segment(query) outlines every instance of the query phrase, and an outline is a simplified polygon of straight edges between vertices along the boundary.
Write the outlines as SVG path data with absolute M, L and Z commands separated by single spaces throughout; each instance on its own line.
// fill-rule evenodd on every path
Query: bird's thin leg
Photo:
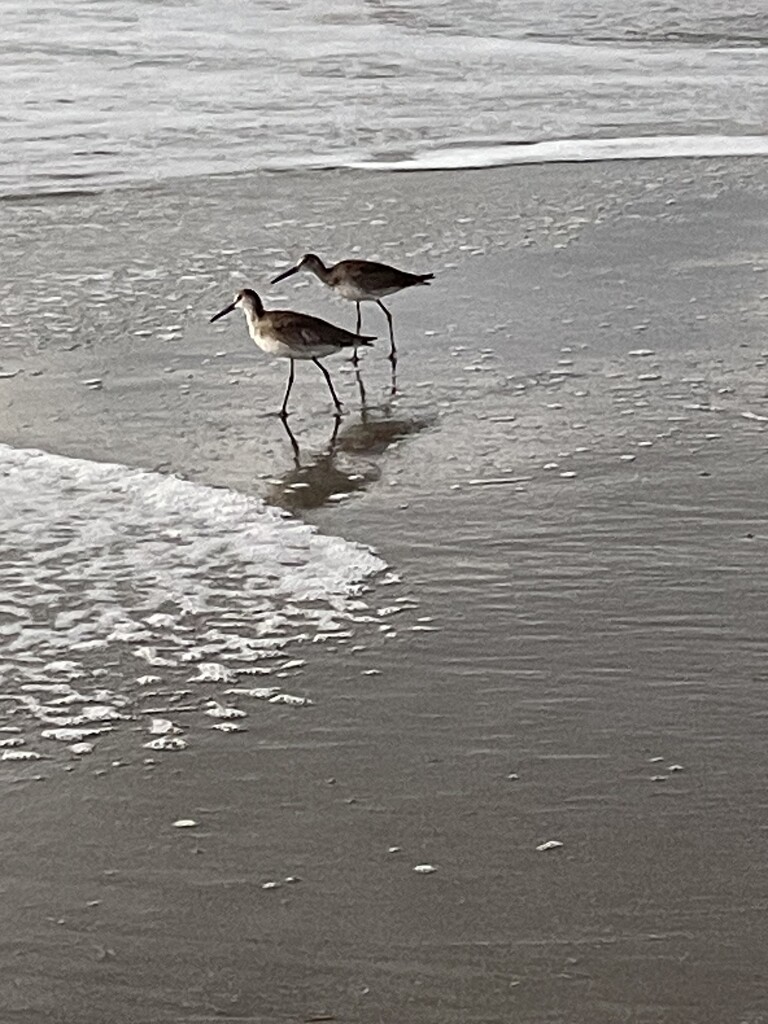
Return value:
M 393 322 L 392 317 L 388 310 L 380 300 L 376 300 L 377 304 L 384 312 L 388 322 L 391 346 L 390 353 L 390 358 L 392 358 L 396 351 L 393 328 Z
M 391 385 L 390 394 L 394 397 L 397 393 L 397 353 L 394 347 L 388 358 L 391 365 Z
M 334 426 L 328 445 L 329 454 L 333 454 L 336 443 L 339 430 L 342 419 L 341 415 L 337 413 L 334 417 Z
M 342 410 L 342 406 L 334 389 L 332 381 L 329 373 L 325 366 L 315 357 L 312 357 L 312 362 L 316 364 L 322 372 L 325 378 L 332 397 L 338 414 L 341 414 Z
M 280 415 L 284 420 L 287 416 L 287 406 L 288 400 L 292 387 L 294 379 L 294 361 L 292 358 L 289 360 L 290 364 L 289 377 L 280 412 Z
M 294 461 L 297 468 L 300 468 L 300 450 L 298 442 L 289 425 L 286 417 L 281 415 L 281 421 L 289 439 L 294 455 Z
M 367 395 L 362 376 L 358 367 L 356 367 L 355 374 L 359 390 L 362 409 L 365 409 L 367 401 Z
M 357 319 L 355 331 L 355 334 L 359 334 L 361 329 L 362 319 L 360 302 L 356 302 L 357 315 Z M 353 351 L 352 364 L 356 367 L 358 366 L 359 360 L 358 350 L 356 346 Z

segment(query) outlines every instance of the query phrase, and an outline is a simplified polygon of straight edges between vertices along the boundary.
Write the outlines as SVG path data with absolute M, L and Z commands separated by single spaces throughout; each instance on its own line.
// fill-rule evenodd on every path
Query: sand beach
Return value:
M 0 436 L 5 446 L 151 471 L 261 501 L 381 559 L 336 624 L 284 626 L 274 673 L 256 678 L 313 701 L 301 707 L 226 696 L 224 682 L 189 684 L 190 666 L 148 667 L 128 644 L 83 650 L 81 661 L 109 690 L 130 695 L 122 720 L 83 758 L 48 740 L 18 701 L 4 701 L 0 713 L 45 760 L 2 762 L 3 919 L 0 954 L 2 1020 L 124 1024 L 338 1021 L 716 1024 L 763 1021 L 767 1012 L 765 895 L 766 471 L 766 171 L 761 159 L 635 161 L 393 174 L 348 171 L 205 177 L 151 188 L 5 202 L 1 209 L 7 276 L 0 386 Z M 313 367 L 299 367 L 290 422 L 298 453 L 277 416 L 286 369 L 254 348 L 239 317 L 211 328 L 207 319 L 246 283 L 271 301 L 353 326 L 355 312 L 307 277 L 270 289 L 266 282 L 308 247 L 328 258 L 352 253 L 364 233 L 367 255 L 436 276 L 433 285 L 392 299 L 399 349 L 394 397 L 383 316 L 366 307 L 364 325 L 381 340 L 361 361 L 365 403 L 349 362 L 328 360 L 347 410 L 335 438 L 327 391 Z M 152 703 L 182 727 L 187 749 L 155 752 L 144 748 Z M 242 732 L 214 732 L 202 711 L 212 699 L 247 709 Z M 159 676 L 147 698 L 135 682 L 147 670 Z M 78 576 L 58 581 L 76 610 Z M 234 576 L 219 617 L 240 600 Z

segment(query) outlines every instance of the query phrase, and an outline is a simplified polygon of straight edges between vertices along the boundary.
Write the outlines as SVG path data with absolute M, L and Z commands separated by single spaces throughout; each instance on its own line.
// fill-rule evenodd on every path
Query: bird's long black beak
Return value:
M 233 302 L 229 305 L 211 317 L 209 322 L 212 323 L 235 310 L 237 304 Z
M 299 271 L 300 267 L 297 265 L 283 272 L 272 279 L 271 284 L 275 284 L 295 274 Z

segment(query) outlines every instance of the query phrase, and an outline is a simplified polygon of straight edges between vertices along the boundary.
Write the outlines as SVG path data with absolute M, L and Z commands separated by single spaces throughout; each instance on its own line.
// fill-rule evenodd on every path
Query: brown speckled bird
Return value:
M 363 260 L 343 260 L 328 268 L 317 255 L 311 253 L 303 256 L 296 265 L 276 276 L 270 283 L 274 284 L 304 269 L 311 271 L 322 282 L 343 298 L 356 303 L 357 311 L 356 333 L 360 330 L 362 321 L 360 303 L 366 301 L 375 302 L 384 312 L 388 322 L 391 347 L 389 357 L 394 357 L 396 351 L 391 314 L 380 300 L 384 297 L 416 285 L 427 285 L 434 277 L 433 273 L 413 274 L 385 264 Z

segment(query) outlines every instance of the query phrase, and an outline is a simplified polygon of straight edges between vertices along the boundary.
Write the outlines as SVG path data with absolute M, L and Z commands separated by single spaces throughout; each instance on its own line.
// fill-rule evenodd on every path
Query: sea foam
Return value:
M 692 135 L 620 137 L 616 138 L 571 138 L 553 139 L 530 143 L 515 143 L 491 145 L 464 144 L 447 147 L 425 147 L 405 156 L 392 159 L 371 157 L 365 160 L 350 161 L 345 166 L 361 170 L 402 171 L 475 169 L 526 164 L 570 163 L 622 160 L 701 158 L 712 157 L 768 156 L 768 136 L 710 135 Z
M 187 682 L 199 663 L 224 662 L 245 672 L 257 661 L 277 655 L 292 638 L 339 632 L 341 621 L 366 618 L 365 582 L 385 564 L 369 549 L 322 533 L 247 495 L 116 464 L 99 463 L 0 445 L 0 646 L 4 651 L 0 672 L 0 711 L 31 712 L 42 723 L 78 728 L 82 721 L 61 721 L 62 704 L 85 704 L 96 686 L 105 687 L 103 703 L 120 690 L 126 664 L 133 666 L 132 684 L 146 690 L 138 678 L 148 661 L 163 679 L 183 676 Z M 221 680 L 231 680 L 231 673 L 221 669 Z M 123 717 L 125 702 L 114 700 Z M 51 699 L 41 706 L 41 690 Z

